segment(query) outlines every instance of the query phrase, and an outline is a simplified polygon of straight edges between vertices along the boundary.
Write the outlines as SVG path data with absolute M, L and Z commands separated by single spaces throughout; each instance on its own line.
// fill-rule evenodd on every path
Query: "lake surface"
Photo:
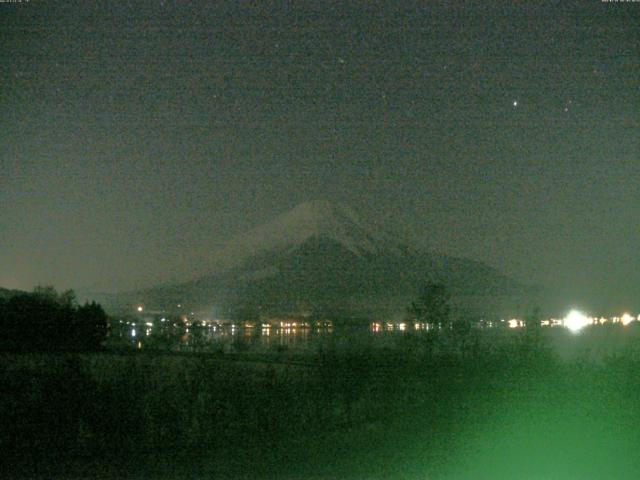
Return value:
M 247 326 L 230 324 L 219 324 L 195 327 L 158 325 L 148 322 L 124 322 L 113 325 L 110 337 L 107 343 L 109 347 L 142 350 L 162 350 L 166 351 L 221 354 L 226 353 L 254 353 L 305 354 L 331 350 L 402 348 L 420 347 L 428 333 L 426 325 L 378 322 L 351 324 L 327 321 L 317 325 L 303 325 L 285 322 L 269 326 L 259 324 Z M 640 357 L 640 325 L 636 322 L 626 326 L 618 325 L 590 326 L 577 333 L 562 327 L 543 327 L 541 331 L 545 342 L 563 359 L 581 358 L 595 360 L 622 353 Z M 524 329 L 513 329 L 504 327 L 472 328 L 467 337 L 467 342 L 473 342 L 484 347 L 517 342 L 524 334 Z M 450 344 L 455 345 L 455 339 L 450 339 Z
M 332 322 L 324 322 L 318 326 L 294 326 L 290 324 L 267 326 L 244 326 L 231 324 L 193 327 L 160 326 L 136 323 L 115 325 L 108 343 L 111 345 L 136 349 L 156 349 L 186 352 L 238 353 L 249 352 L 259 353 L 274 352 L 306 353 L 316 352 L 325 348 L 352 348 L 374 344 L 377 347 L 392 345 L 397 338 L 404 335 L 404 328 L 397 325 L 381 328 L 375 324 L 342 325 L 336 328 Z

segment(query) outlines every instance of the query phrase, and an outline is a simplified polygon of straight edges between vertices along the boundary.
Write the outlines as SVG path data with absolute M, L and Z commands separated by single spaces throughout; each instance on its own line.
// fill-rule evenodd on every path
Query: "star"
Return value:
M 568 112 L 570 107 L 571 107 L 572 103 L 573 103 L 571 99 L 569 99 L 565 104 L 563 108 L 563 109 L 564 112 Z

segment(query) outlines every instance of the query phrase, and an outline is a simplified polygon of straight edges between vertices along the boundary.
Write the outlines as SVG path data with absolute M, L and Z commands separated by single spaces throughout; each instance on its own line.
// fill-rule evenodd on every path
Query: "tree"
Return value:
M 98 348 L 106 335 L 107 317 L 101 306 L 95 303 L 76 306 L 75 295 L 71 290 L 58 294 L 53 287 L 36 287 L 32 293 L 22 293 L 2 302 L 0 306 L 0 326 L 3 332 L 3 348 L 26 350 L 81 350 Z
M 102 307 L 95 302 L 91 302 L 78 307 L 75 312 L 74 324 L 75 341 L 77 348 L 86 349 L 98 349 L 105 338 L 107 329 L 107 316 Z
M 522 353 L 527 359 L 535 365 L 538 361 L 538 357 L 542 356 L 546 354 L 541 329 L 541 315 L 539 307 L 535 306 L 525 317 L 525 331 L 522 340 L 522 344 L 520 348 Z
M 76 299 L 75 292 L 71 289 L 58 293 L 54 287 L 50 286 L 44 286 L 38 285 L 33 290 L 33 296 L 44 300 L 56 303 L 62 307 L 72 307 L 76 306 Z
M 540 330 L 541 326 L 541 314 L 540 309 L 537 305 L 530 311 L 525 318 L 525 326 L 528 333 L 532 334 L 539 335 Z
M 425 323 L 432 328 L 443 328 L 448 325 L 450 316 L 450 295 L 446 287 L 442 284 L 436 283 L 429 281 L 422 288 L 416 301 L 412 302 L 409 311 L 410 317 L 418 322 Z
M 459 318 L 452 322 L 452 331 L 454 340 L 458 347 L 463 359 L 467 356 L 467 344 L 470 338 L 473 328 L 473 320 L 469 318 Z

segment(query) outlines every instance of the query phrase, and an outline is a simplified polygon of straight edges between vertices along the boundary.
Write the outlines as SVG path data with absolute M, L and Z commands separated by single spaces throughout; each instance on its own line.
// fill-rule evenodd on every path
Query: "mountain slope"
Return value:
M 233 238 L 220 250 L 208 254 L 204 261 L 210 265 L 210 270 L 218 272 L 239 266 L 250 257 L 272 251 L 278 251 L 294 247 L 313 237 L 329 238 L 344 246 L 356 255 L 386 251 L 394 251 L 398 253 L 408 248 L 388 233 L 367 225 L 352 209 L 326 201 L 311 201 L 304 203 L 266 223 Z
M 270 222 L 232 240 L 226 248 L 212 256 L 225 257 L 227 262 L 225 267 L 192 281 L 133 293 L 126 298 L 129 303 L 141 302 L 159 308 L 170 309 L 178 304 L 188 305 L 191 310 L 214 310 L 220 316 L 238 317 L 308 315 L 315 316 L 368 317 L 391 316 L 402 313 L 420 286 L 428 279 L 445 283 L 452 292 L 461 311 L 475 315 L 489 315 L 500 310 L 505 300 L 512 305 L 524 291 L 522 286 L 482 263 L 421 251 L 404 244 L 389 233 L 371 227 L 348 208 L 324 202 L 309 202 L 301 205 Z

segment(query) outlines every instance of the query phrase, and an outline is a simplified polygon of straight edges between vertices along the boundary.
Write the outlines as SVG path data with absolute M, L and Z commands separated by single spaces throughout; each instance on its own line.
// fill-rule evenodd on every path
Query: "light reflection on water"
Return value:
M 257 323 L 248 325 L 214 324 L 199 326 L 180 324 L 157 323 L 150 327 L 141 323 L 125 322 L 113 324 L 107 344 L 107 348 L 206 353 L 317 353 L 323 351 L 356 349 L 360 347 L 393 348 L 420 348 L 421 342 L 410 341 L 429 334 L 433 328 L 421 323 L 395 323 L 378 321 L 370 323 L 349 324 L 345 322 L 338 323 L 304 324 L 292 322 L 279 322 L 272 324 Z M 547 345 L 563 359 L 585 357 L 601 359 L 623 350 L 632 351 L 640 360 L 640 324 L 634 329 L 635 322 L 628 326 L 618 324 L 589 326 L 579 336 L 565 328 L 543 327 L 542 333 Z M 498 327 L 489 325 L 477 327 L 468 332 L 476 346 L 492 348 L 496 345 L 512 342 L 525 333 L 523 329 L 506 328 L 506 323 Z M 439 332 L 444 337 L 450 336 L 448 342 L 455 341 L 456 331 Z
M 138 349 L 155 349 L 177 351 L 231 353 L 235 352 L 304 351 L 319 349 L 336 342 L 344 342 L 352 345 L 360 341 L 379 340 L 381 336 L 403 335 L 410 326 L 402 324 L 387 324 L 373 323 L 335 327 L 330 322 L 312 326 L 280 322 L 283 326 L 263 324 L 246 326 L 236 325 L 213 325 L 202 327 L 167 326 L 163 325 L 141 329 L 135 325 L 113 325 L 109 343 L 113 346 L 133 346 Z M 420 328 L 417 324 L 415 330 Z

